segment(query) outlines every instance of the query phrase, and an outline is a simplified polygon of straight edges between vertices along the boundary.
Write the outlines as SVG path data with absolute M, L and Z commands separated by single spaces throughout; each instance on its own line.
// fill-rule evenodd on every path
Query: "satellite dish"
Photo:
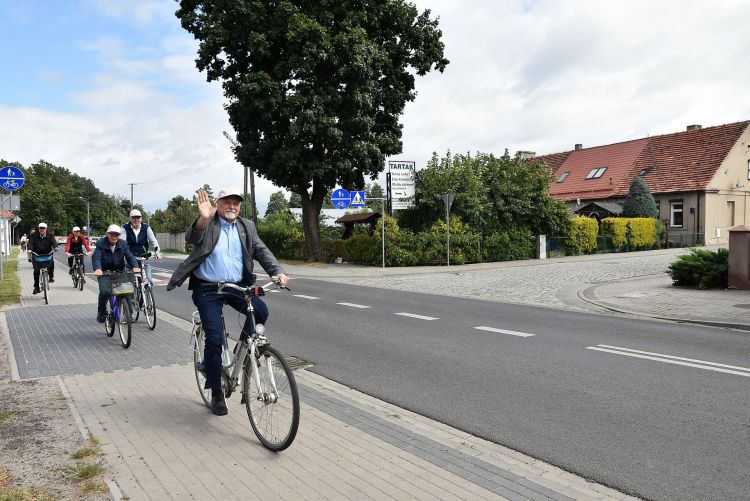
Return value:
M 740 180 L 738 178 L 735 185 L 735 188 L 739 189 L 744 187 L 744 184 L 740 184 Z

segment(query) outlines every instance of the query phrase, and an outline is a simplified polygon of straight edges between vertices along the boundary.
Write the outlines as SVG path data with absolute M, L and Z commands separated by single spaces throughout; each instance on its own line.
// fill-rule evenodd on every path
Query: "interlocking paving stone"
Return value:
M 7 310 L 6 315 L 10 337 L 13 345 L 20 378 L 25 379 L 58 375 L 89 374 L 96 372 L 110 372 L 114 370 L 168 365 L 174 363 L 185 363 L 189 357 L 189 336 L 185 331 L 165 322 L 161 322 L 154 331 L 148 330 L 144 320 L 132 324 L 132 340 L 130 348 L 126 350 L 122 348 L 117 332 L 111 337 L 106 336 L 103 325 L 95 321 L 95 304 L 85 305 L 51 305 Z
M 563 501 L 572 499 L 533 482 L 523 477 L 416 433 L 339 399 L 328 395 L 304 384 L 299 384 L 300 397 L 305 403 L 339 420 L 376 437 L 391 445 L 411 453 L 431 463 L 492 492 L 499 494 L 509 499 L 547 500 L 552 499 Z

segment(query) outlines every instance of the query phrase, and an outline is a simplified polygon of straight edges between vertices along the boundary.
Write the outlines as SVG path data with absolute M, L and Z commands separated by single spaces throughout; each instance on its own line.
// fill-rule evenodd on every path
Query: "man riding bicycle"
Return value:
M 84 246 L 86 250 L 86 255 L 91 256 L 92 254 L 88 240 L 81 235 L 80 227 L 76 226 L 72 228 L 72 232 L 67 237 L 65 248 L 65 252 L 68 257 L 69 274 L 73 275 L 73 264 L 75 256 L 76 255 L 84 254 Z
M 243 286 L 253 285 L 256 277 L 253 273 L 253 259 L 257 260 L 269 276 L 277 276 L 281 285 L 288 284 L 288 278 L 271 252 L 260 239 L 252 221 L 238 216 L 243 198 L 238 190 L 227 188 L 220 191 L 214 208 L 206 191 L 200 190 L 195 197 L 200 216 L 186 231 L 186 242 L 194 245 L 195 249 L 173 274 L 166 290 L 171 290 L 180 285 L 189 277 L 189 289 L 193 291 L 192 298 L 199 312 L 205 334 L 204 366 L 206 378 L 205 389 L 212 389 L 211 412 L 216 415 L 226 415 L 228 411 L 221 387 L 221 355 L 224 338 L 224 327 L 222 321 L 222 309 L 225 302 L 238 311 L 246 313 L 247 305 L 243 295 L 227 291 L 222 295 L 217 293 L 217 282 L 223 281 Z M 256 297 L 252 299 L 256 322 L 264 324 L 268 316 L 268 308 L 262 300 Z M 251 321 L 246 318 L 244 330 L 251 331 Z
M 125 241 L 120 239 L 121 229 L 119 225 L 113 224 L 108 227 L 106 236 L 99 239 L 92 257 L 92 264 L 95 276 L 99 277 L 99 290 L 97 320 L 100 324 L 105 322 L 106 306 L 109 295 L 109 277 L 103 276 L 103 271 L 113 271 L 122 272 L 126 270 L 126 264 L 135 273 L 139 273 L 138 262 L 130 251 Z
M 148 252 L 149 244 L 153 246 L 156 259 L 161 260 L 162 256 L 159 252 L 159 244 L 151 227 L 147 224 L 142 222 L 142 215 L 139 210 L 133 209 L 130 213 L 129 222 L 122 226 L 122 232 L 120 238 L 126 241 L 131 252 L 134 256 L 139 257 L 143 256 Z M 151 264 L 146 261 L 144 264 L 144 271 L 149 282 L 153 285 Z
M 58 245 L 56 238 L 47 230 L 47 223 L 41 222 L 38 226 L 38 233 L 32 232 L 27 242 L 27 252 L 31 258 L 31 252 L 41 255 L 47 255 L 55 251 Z M 40 292 L 39 285 L 39 278 L 41 267 L 48 266 L 49 283 L 54 283 L 54 258 L 49 261 L 42 263 L 32 260 L 33 266 L 33 270 L 34 283 L 33 294 L 37 294 Z

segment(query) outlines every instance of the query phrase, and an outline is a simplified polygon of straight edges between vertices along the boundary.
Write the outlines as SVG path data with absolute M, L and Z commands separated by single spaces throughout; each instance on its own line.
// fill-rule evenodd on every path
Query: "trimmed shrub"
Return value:
M 485 261 L 502 261 L 527 259 L 533 255 L 534 249 L 534 241 L 531 234 L 528 230 L 514 230 L 507 232 L 495 232 L 484 238 L 483 255 Z
M 611 239 L 612 246 L 620 250 L 630 249 L 628 250 L 648 249 L 653 248 L 656 244 L 656 220 L 652 218 L 606 218 L 602 220 L 602 226 L 603 234 Z
M 568 238 L 563 245 L 566 255 L 573 255 L 588 254 L 596 252 L 597 248 L 598 224 L 596 219 L 588 217 L 577 217 L 571 219 Z
M 696 286 L 700 289 L 719 288 L 726 288 L 728 284 L 728 267 L 729 251 L 725 249 L 720 249 L 715 252 L 711 251 L 692 248 L 690 254 L 681 256 L 669 266 L 667 272 L 673 280 L 673 285 L 680 286 Z

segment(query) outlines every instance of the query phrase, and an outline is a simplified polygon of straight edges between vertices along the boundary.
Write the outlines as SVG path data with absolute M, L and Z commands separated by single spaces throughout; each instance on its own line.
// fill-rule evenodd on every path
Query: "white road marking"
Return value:
M 335 303 L 340 305 L 363 309 L 370 308 L 370 306 L 357 304 L 344 302 L 340 302 L 342 303 Z
M 535 334 L 516 331 L 509 330 L 490 327 L 484 326 L 477 326 L 479 327 L 474 327 L 474 329 L 492 332 L 510 335 L 522 337 L 530 337 L 535 336 Z
M 159 272 L 156 271 L 152 272 L 153 277 L 154 276 L 159 276 L 165 278 L 171 278 L 172 274 L 173 273 Z
M 314 297 L 312 296 L 295 294 L 294 297 L 297 297 L 307 299 L 316 300 L 321 298 L 318 297 Z
M 424 320 L 436 320 L 440 318 L 420 315 L 411 313 L 401 312 L 399 313 L 393 313 L 396 315 L 414 318 Z
M 666 363 L 691 367 L 718 372 L 742 376 L 746 377 L 750 377 L 750 368 L 746 368 L 693 359 L 631 349 L 606 345 L 599 345 L 585 348 L 592 350 L 656 361 Z

